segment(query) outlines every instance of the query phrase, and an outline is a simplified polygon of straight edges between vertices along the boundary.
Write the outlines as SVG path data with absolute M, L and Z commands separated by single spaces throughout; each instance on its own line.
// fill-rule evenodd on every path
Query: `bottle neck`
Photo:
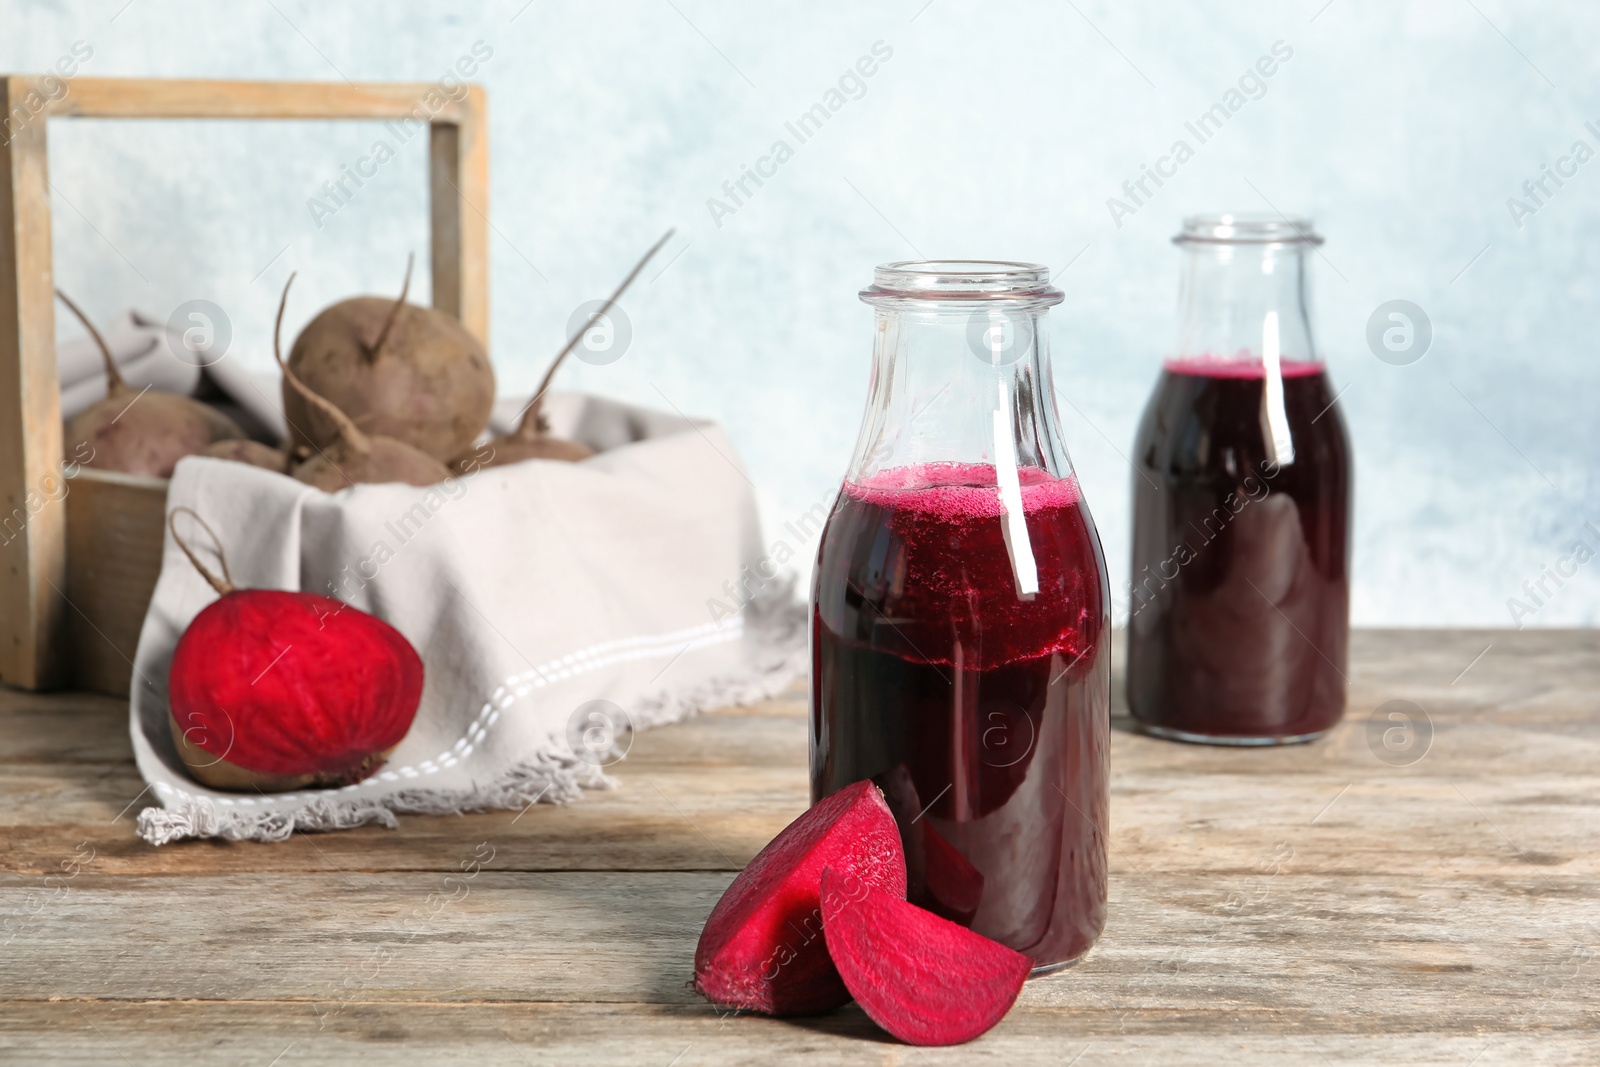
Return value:
M 1311 250 L 1305 244 L 1224 244 L 1196 243 L 1181 245 L 1183 256 L 1179 303 L 1179 331 L 1168 362 L 1260 366 L 1264 363 L 1315 364 L 1319 359 L 1312 336 L 1306 298 L 1306 254 Z
M 946 308 L 926 304 L 913 308 L 877 306 L 873 367 L 866 413 L 847 478 L 859 485 L 889 482 L 901 487 L 946 484 L 1009 484 L 1071 475 L 1071 464 L 1061 438 L 1050 367 L 1046 308 L 1000 302 L 962 303 Z

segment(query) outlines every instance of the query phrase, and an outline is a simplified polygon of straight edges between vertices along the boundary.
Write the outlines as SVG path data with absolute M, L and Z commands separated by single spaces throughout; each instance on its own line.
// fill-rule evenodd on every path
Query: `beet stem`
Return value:
M 297 272 L 291 274 L 287 280 L 281 296 L 274 327 L 273 340 L 274 356 L 285 377 L 302 397 L 333 420 L 342 439 L 351 447 L 364 454 L 370 453 L 371 444 L 369 439 L 341 409 L 309 387 L 294 374 L 283 358 L 281 352 L 281 326 L 286 306 L 288 292 Z
M 235 590 L 220 537 L 194 509 L 186 506 L 176 507 L 169 515 L 168 524 L 175 542 L 185 554 L 191 563 L 215 590 L 220 595 L 225 595 Z M 216 544 L 216 552 L 223 571 L 223 577 L 219 578 L 203 565 L 194 552 L 177 531 L 175 520 L 179 512 L 187 512 L 203 527 Z
M 674 228 L 668 230 L 642 257 L 589 322 L 581 325 L 554 359 L 527 408 L 512 438 L 523 441 L 534 441 L 543 435 L 539 423 L 543 399 L 561 365 L 587 331 L 594 320 L 604 317 L 617 302 L 653 257 L 675 233 Z
M 99 332 L 84 312 L 63 292 L 58 287 L 54 293 L 69 309 L 87 330 L 98 347 L 103 359 L 108 382 L 107 396 L 124 391 L 128 388 L 117 367 L 108 346 Z
M 363 344 L 364 354 L 368 363 L 374 362 L 380 353 L 383 345 L 400 311 L 404 307 L 410 284 L 415 253 L 409 253 L 403 284 L 398 298 L 391 309 L 375 341 L 369 348 Z

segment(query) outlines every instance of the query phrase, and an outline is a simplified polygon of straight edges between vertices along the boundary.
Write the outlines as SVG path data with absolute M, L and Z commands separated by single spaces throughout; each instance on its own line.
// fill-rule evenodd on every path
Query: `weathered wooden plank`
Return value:
M 131 838 L 131 820 L 144 784 L 126 763 L 45 764 L 0 763 L 0 870 L 41 874 L 82 841 L 95 849 L 104 873 L 214 873 L 324 869 L 327 863 L 368 870 L 427 870 L 450 866 L 449 848 L 468 835 L 495 839 L 511 870 L 735 869 L 807 805 L 803 723 L 797 718 L 715 716 L 638 737 L 633 758 L 617 767 L 621 785 L 561 808 L 541 804 L 523 813 L 493 812 L 454 818 L 404 817 L 401 833 L 374 827 L 332 835 L 301 836 L 281 844 L 186 844 L 155 850 Z M 1515 875 L 1531 868 L 1600 874 L 1600 853 L 1594 849 L 1600 784 L 1600 743 L 1548 737 L 1520 740 L 1544 762 L 1539 774 L 1489 776 L 1457 759 L 1475 733 L 1484 758 L 1512 758 L 1519 748 L 1494 727 L 1455 730 L 1418 766 L 1396 769 L 1378 762 L 1359 741 L 1348 766 L 1302 765 L 1310 749 L 1250 754 L 1279 768 L 1279 774 L 1220 772 L 1203 777 L 1158 763 L 1174 745 L 1130 735 L 1116 737 L 1111 831 L 1114 866 L 1128 871 L 1247 870 L 1278 847 L 1328 847 L 1340 870 L 1422 874 L 1442 869 L 1485 876 Z M 1561 773 L 1561 761 L 1581 752 L 1588 752 L 1580 773 Z M 1156 766 L 1138 766 L 1140 753 L 1153 747 Z M 111 741 L 85 739 L 87 755 Z M 731 748 L 743 762 L 724 763 Z
M 508 865 L 523 870 L 734 870 L 740 868 L 806 805 L 803 776 L 781 792 L 770 789 L 760 774 L 745 772 L 708 788 L 703 770 L 681 770 L 631 776 L 617 792 L 595 793 L 566 808 L 540 804 L 524 813 L 496 812 L 453 817 L 403 816 L 400 833 L 374 827 L 327 835 L 303 835 L 279 844 L 209 842 L 155 849 L 132 838 L 132 810 L 116 818 L 143 789 L 136 776 L 124 769 L 83 789 L 58 790 L 54 780 L 0 774 L 0 870 L 43 874 L 81 841 L 96 849 L 102 871 L 115 874 L 160 873 L 203 875 L 247 871 L 322 871 L 332 864 L 369 870 L 448 870 L 452 848 L 465 837 L 490 837 L 500 843 Z M 14 803 L 51 805 L 58 821 L 46 826 L 32 824 Z M 723 809 L 738 804 L 737 815 Z
M 0 1060 L 43 1065 L 119 1062 L 198 1065 L 277 1064 L 281 1067 L 461 1063 L 516 1067 L 594 1063 L 632 1067 L 692 1067 L 716 1063 L 758 1063 L 772 1067 L 1000 1064 L 1092 1067 L 1108 1062 L 1185 1067 L 1363 1064 L 1593 1066 L 1596 1050 L 1593 1034 L 1544 1027 L 1449 1031 L 1414 1030 L 1372 1036 L 1339 1029 L 1338 1017 L 1318 1016 L 1315 1025 L 1294 1033 L 1263 1033 L 1259 1024 L 1277 1019 L 1273 1012 L 1239 1012 L 1225 1034 L 1187 1028 L 1191 1018 L 1170 1016 L 1129 1021 L 1092 1010 L 1017 1009 L 989 1034 L 968 1045 L 943 1049 L 911 1049 L 890 1043 L 854 1006 L 810 1021 L 731 1017 L 635 1004 L 377 1004 L 355 1001 L 324 1023 L 304 1004 L 69 1002 L 8 1005 L 0 1020 Z
M 81 842 L 95 849 L 102 873 L 207 875 L 253 871 L 319 871 L 328 865 L 365 870 L 443 870 L 451 866 L 450 849 L 466 836 L 495 840 L 509 870 L 731 870 L 740 867 L 806 806 L 807 794 L 803 771 L 743 770 L 711 772 L 700 767 L 632 767 L 615 791 L 597 792 L 566 808 L 539 805 L 524 813 L 492 812 L 453 818 L 406 816 L 400 832 L 371 827 L 338 834 L 302 836 L 280 844 L 196 843 L 153 849 L 132 838 L 132 803 L 144 787 L 131 768 L 113 764 L 86 781 L 68 782 L 12 767 L 0 769 L 0 871 L 43 875 Z M 1600 778 L 1595 775 L 1485 779 L 1303 776 L 1289 785 L 1254 776 L 1212 778 L 1203 793 L 1156 772 L 1126 773 L 1113 786 L 1111 840 L 1114 871 L 1248 871 L 1279 847 L 1327 849 L 1327 871 L 1423 874 L 1444 870 L 1480 877 L 1514 877 L 1532 870 L 1600 875 L 1595 824 L 1600 814 Z M 49 811 L 49 818 L 30 818 L 29 810 Z
M 662 1018 L 649 1004 L 677 1016 L 672 1032 L 710 1037 L 701 1062 L 722 1058 L 743 1040 L 780 1050 L 828 1047 L 827 1034 L 857 1040 L 875 1035 L 852 1009 L 808 1024 L 721 1018 L 686 987 L 698 925 L 729 876 L 713 873 L 509 875 L 493 872 L 493 858 L 456 899 L 429 905 L 428 895 L 457 896 L 435 876 L 273 876 L 199 888 L 176 879 L 116 879 L 122 888 L 106 888 L 86 874 L 72 881 L 58 909 L 75 909 L 76 921 L 42 912 L 16 934 L 0 972 L 1 1018 L 12 1019 L 28 1002 L 233 1001 L 258 1016 L 295 1020 L 286 1030 L 312 1041 L 408 1005 L 617 1004 L 615 1019 Z M 973 1052 L 996 1046 L 1018 1054 L 1073 1039 L 1063 1063 L 1087 1041 L 1119 1047 L 1133 1038 L 1230 1040 L 1287 1053 L 1362 1035 L 1475 1037 L 1504 1051 L 1507 1037 L 1571 1038 L 1566 1048 L 1600 1048 L 1593 998 L 1594 955 L 1582 942 L 1595 905 L 1593 880 L 1568 880 L 1564 897 L 1533 900 L 1468 884 L 1426 885 L 1411 879 L 1374 878 L 1357 887 L 1285 871 L 1264 895 L 1233 910 L 1220 906 L 1226 886 L 1196 885 L 1192 878 L 1114 881 L 1112 924 L 1095 952 L 1075 969 L 1028 984 L 1013 1015 Z M 442 1031 L 417 1023 L 401 1027 L 395 1037 L 425 1045 Z M 114 1046 L 140 1027 L 123 1018 L 100 1029 Z M 625 1047 L 641 1054 L 654 1046 L 625 1023 Z M 436 1027 L 458 1025 L 472 1016 L 437 1014 Z M 1391 1046 L 1361 1043 L 1368 1055 Z
M 0 719 L 0 870 L 43 874 L 81 842 L 94 848 L 105 873 L 214 873 L 259 870 L 326 870 L 330 860 L 342 868 L 422 870 L 451 868 L 454 847 L 465 836 L 479 834 L 503 843 L 508 861 L 517 869 L 738 869 L 807 805 L 804 719 L 756 708 L 749 714 L 729 712 L 637 736 L 618 790 L 593 792 L 571 806 L 538 805 L 524 813 L 501 811 L 457 817 L 404 817 L 401 834 L 375 827 L 328 835 L 300 836 L 278 845 L 206 843 L 154 849 L 132 838 L 132 823 L 144 785 L 131 763 L 105 760 L 108 749 L 127 751 L 125 713 L 108 713 L 109 700 L 84 715 L 96 728 L 83 731 L 57 763 L 47 760 L 52 739 L 62 737 L 61 716 L 35 696 L 26 711 L 15 709 Z
M 70 764 L 85 761 L 132 764 L 132 752 L 128 734 L 129 709 L 126 700 L 86 692 L 48 693 L 29 692 L 0 686 L 0 766 L 13 763 L 42 764 Z M 76 772 L 64 766 L 51 773 L 70 777 Z
M 467 869 L 454 875 L 337 873 L 230 876 L 210 879 L 117 877 L 65 872 L 52 891 L 0 877 L 0 914 L 9 916 L 7 964 L 0 972 L 0 1000 L 57 998 L 306 1001 L 334 1009 L 345 1000 L 614 1001 L 699 1006 L 687 984 L 699 928 L 731 876 L 728 872 L 500 872 L 493 843 L 462 840 L 454 850 Z M 1288 1033 L 1317 1015 L 1353 1015 L 1368 1030 L 1487 1026 L 1514 1016 L 1565 1029 L 1595 1023 L 1595 922 L 1600 886 L 1594 878 L 1534 873 L 1517 880 L 1373 875 L 1356 878 L 1321 874 L 1316 855 L 1299 853 L 1275 875 L 1179 874 L 1115 876 L 1109 927 L 1089 959 L 1066 973 L 1028 984 L 1024 1004 L 1112 1012 L 1153 1010 L 1227 1016 L 1228 1012 L 1276 1011 Z
M 1351 698 L 1347 724 L 1364 723 L 1369 713 L 1386 699 L 1413 699 L 1455 723 L 1491 722 L 1521 731 L 1600 738 L 1600 630 L 1495 631 L 1357 630 L 1352 636 Z M 28 695 L 0 688 L 0 763 L 7 761 L 12 717 L 47 707 L 61 711 L 52 743 L 73 751 L 85 726 L 72 716 L 90 714 L 121 733 L 119 706 L 82 693 L 55 694 L 44 703 L 31 702 Z M 1138 759 L 1168 757 L 1162 766 L 1187 765 L 1202 773 L 1220 767 L 1252 769 L 1262 764 L 1257 752 L 1163 743 L 1140 751 Z M 769 702 L 758 709 L 727 709 L 722 715 L 803 718 L 803 690 L 796 689 L 789 700 Z M 1127 726 L 1121 699 L 1120 659 L 1124 651 L 1120 634 L 1114 642 L 1113 720 Z M 1320 753 L 1334 746 L 1323 743 L 1283 750 L 1292 753 Z M 737 750 L 728 752 L 729 760 L 749 755 Z M 705 756 L 713 759 L 719 746 L 711 746 Z
M 1392 699 L 1413 699 L 1430 713 L 1440 710 L 1448 718 L 1465 722 L 1492 720 L 1522 729 L 1577 732 L 1600 738 L 1600 630 L 1485 631 L 1357 630 L 1352 635 L 1348 718 L 1363 720 L 1378 705 Z

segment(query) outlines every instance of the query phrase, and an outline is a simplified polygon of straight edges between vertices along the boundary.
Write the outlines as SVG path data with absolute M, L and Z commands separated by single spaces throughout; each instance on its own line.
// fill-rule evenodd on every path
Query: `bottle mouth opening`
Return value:
M 1316 233 L 1311 219 L 1303 216 L 1287 216 L 1275 213 L 1222 213 L 1194 215 L 1184 218 L 1182 231 L 1172 239 L 1175 244 L 1259 244 L 1319 246 L 1325 239 Z
M 1020 302 L 1048 306 L 1061 302 L 1065 294 L 1051 285 L 1049 268 L 1040 264 L 1011 261 L 970 260 L 895 261 L 875 268 L 873 285 L 861 291 L 860 298 L 870 304 L 908 302 L 975 301 L 997 301 Z

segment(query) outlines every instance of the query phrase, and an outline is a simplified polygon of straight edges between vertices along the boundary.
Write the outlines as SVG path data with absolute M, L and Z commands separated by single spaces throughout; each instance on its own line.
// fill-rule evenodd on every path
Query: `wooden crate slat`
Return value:
M 52 115 L 115 118 L 317 119 L 380 120 L 420 117 L 423 121 L 454 123 L 469 118 L 465 100 L 450 100 L 435 83 L 348 84 L 344 83 L 78 77 L 71 80 L 69 93 L 49 105 Z M 416 114 L 430 94 L 443 103 Z
M 487 348 L 489 318 L 488 291 L 489 183 L 487 97 L 481 86 L 471 86 L 463 105 L 465 115 L 459 124 L 435 124 L 430 131 L 429 160 L 433 306 L 455 315 Z
M 59 683 L 63 665 L 58 649 L 64 606 L 60 592 L 65 584 L 65 515 L 61 469 L 62 429 L 55 347 L 46 121 L 40 116 L 6 130 L 7 138 L 0 146 L 0 537 L 0 681 L 29 689 Z M 0 102 L 7 116 L 32 92 L 32 79 L 9 77 L 0 80 Z
M 163 552 L 167 481 L 163 479 L 83 468 L 68 480 L 67 511 L 67 610 L 64 631 L 73 653 L 71 681 L 75 686 L 110 695 L 128 695 L 132 678 L 134 655 L 146 610 L 160 572 Z

